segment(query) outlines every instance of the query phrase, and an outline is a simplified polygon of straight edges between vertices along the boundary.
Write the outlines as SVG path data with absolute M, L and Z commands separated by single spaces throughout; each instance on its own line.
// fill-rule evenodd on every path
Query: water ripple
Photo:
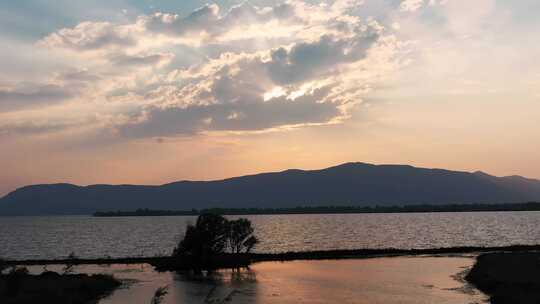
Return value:
M 274 252 L 312 250 L 369 248 L 428 248 L 458 246 L 502 246 L 514 244 L 540 244 L 540 212 L 479 212 L 477 213 L 421 213 L 399 214 L 342 214 L 320 215 L 258 215 L 244 216 L 251 220 L 255 226 L 257 236 L 262 240 L 255 250 L 259 252 Z M 194 223 L 195 217 L 145 217 L 99 218 L 80 216 L 65 216 L 63 217 L 0 217 L 0 257 L 12 259 L 38 259 L 61 258 L 75 252 L 77 256 L 86 258 L 111 257 L 156 256 L 170 253 L 182 234 L 188 222 Z

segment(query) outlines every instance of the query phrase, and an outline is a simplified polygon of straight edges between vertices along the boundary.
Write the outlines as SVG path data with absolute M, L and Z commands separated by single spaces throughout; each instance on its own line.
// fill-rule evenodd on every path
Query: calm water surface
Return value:
M 114 265 L 107 267 L 93 265 L 79 266 L 74 270 L 87 273 L 110 273 L 126 282 L 126 287 L 117 290 L 110 296 L 102 300 L 99 304 L 149 304 L 155 289 L 167 285 L 169 294 L 164 298 L 163 304 L 186 303 L 256 303 L 260 304 L 275 303 L 291 304 L 302 303 L 411 304 L 452 304 L 483 303 L 486 298 L 483 294 L 471 287 L 466 285 L 462 279 L 464 273 L 474 262 L 474 258 L 458 257 L 400 257 L 353 260 L 323 261 L 299 261 L 282 263 L 268 262 L 254 264 L 251 269 L 239 272 L 223 271 L 210 275 L 194 275 L 166 272 L 161 273 L 155 272 L 150 265 Z M 40 272 L 42 268 L 34 267 L 34 272 Z M 48 270 L 56 270 L 51 265 Z
M 540 212 L 480 212 L 474 213 L 359 214 L 305 215 L 263 215 L 245 216 L 254 222 L 256 233 L 261 242 L 255 250 L 261 252 L 275 252 L 309 250 L 371 248 L 425 248 L 457 246 L 500 246 L 514 244 L 540 244 Z M 0 257 L 10 259 L 44 259 L 65 257 L 73 251 L 78 257 L 105 257 L 152 256 L 169 254 L 181 236 L 187 223 L 194 222 L 195 217 L 135 217 L 101 218 L 78 216 L 67 216 L 63 217 L 0 217 Z

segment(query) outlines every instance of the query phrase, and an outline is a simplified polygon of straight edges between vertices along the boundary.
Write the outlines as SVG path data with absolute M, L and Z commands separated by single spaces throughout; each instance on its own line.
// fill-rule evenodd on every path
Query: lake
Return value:
M 427 248 L 461 246 L 502 246 L 516 244 L 540 244 L 540 212 L 472 212 L 470 213 L 408 213 L 386 214 L 339 214 L 295 215 L 254 215 L 244 216 L 253 222 L 257 235 L 261 241 L 256 248 L 256 252 L 274 252 L 312 250 L 372 248 Z M 170 254 L 183 233 L 187 223 L 194 223 L 195 217 L 132 217 L 102 218 L 87 216 L 68 216 L 54 217 L 0 217 L 0 258 L 11 259 L 49 259 L 66 257 L 72 252 L 82 258 L 156 256 Z

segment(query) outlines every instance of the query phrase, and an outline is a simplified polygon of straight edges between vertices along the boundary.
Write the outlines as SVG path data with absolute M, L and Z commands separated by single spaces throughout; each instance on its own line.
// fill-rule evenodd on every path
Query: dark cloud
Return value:
M 90 82 L 99 80 L 102 78 L 97 75 L 91 73 L 87 70 L 73 70 L 75 71 L 70 71 L 59 74 L 57 78 L 59 81 L 72 82 Z
M 114 54 L 116 55 L 110 55 L 109 60 L 110 62 L 116 65 L 125 67 L 134 66 L 149 66 L 158 65 L 172 59 L 173 55 L 171 54 L 160 54 L 138 55 Z
M 183 108 L 174 107 L 166 108 L 160 108 L 152 107 L 147 109 L 143 115 L 145 119 L 136 123 L 128 124 L 119 127 L 120 133 L 125 136 L 138 138 L 146 137 L 172 136 L 181 134 L 186 135 L 192 135 L 202 131 L 248 131 L 263 130 L 290 125 L 317 123 L 326 123 L 343 114 L 331 103 L 318 102 L 328 95 L 330 87 L 315 90 L 312 94 L 305 95 L 293 100 L 289 100 L 284 97 L 271 99 L 265 102 L 261 100 L 244 100 L 233 103 L 227 103 L 198 106 Z M 140 120 L 137 116 L 135 120 Z
M 360 33 L 352 39 L 344 39 L 335 37 L 331 35 L 324 35 L 318 41 L 301 43 L 294 45 L 289 52 L 283 48 L 273 50 L 271 56 L 272 60 L 266 64 L 273 81 L 280 84 L 287 84 L 305 80 L 315 76 L 322 72 L 327 73 L 334 69 L 340 64 L 360 60 L 366 56 L 366 52 L 377 40 L 379 36 L 375 33 Z
M 0 112 L 6 112 L 41 106 L 57 103 L 73 97 L 73 93 L 63 87 L 52 85 L 43 85 L 41 86 L 31 86 L 23 89 L 7 90 L 0 90 Z
M 74 126 L 67 124 L 38 124 L 30 122 L 27 122 L 19 124 L 14 124 L 7 126 L 0 126 L 0 136 L 7 136 L 15 134 L 18 135 L 29 135 L 44 134 L 56 132 L 61 131 Z

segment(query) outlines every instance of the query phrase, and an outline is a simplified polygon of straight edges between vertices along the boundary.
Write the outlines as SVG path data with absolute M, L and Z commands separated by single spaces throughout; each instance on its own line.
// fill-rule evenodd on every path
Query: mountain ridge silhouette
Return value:
M 133 210 L 140 208 L 146 208 L 166 210 L 182 210 L 210 208 L 282 208 L 304 206 L 385 206 L 423 204 L 512 203 L 531 201 L 540 201 L 540 181 L 519 176 L 496 177 L 480 171 L 475 172 L 455 171 L 443 169 L 414 167 L 409 165 L 378 165 L 356 162 L 351 162 L 323 169 L 311 170 L 292 169 L 276 172 L 260 173 L 210 181 L 195 181 L 183 180 L 160 185 L 113 185 L 101 184 L 82 186 L 66 183 L 29 185 L 19 188 L 0 199 L 0 215 L 43 215 L 90 214 L 96 211 Z

